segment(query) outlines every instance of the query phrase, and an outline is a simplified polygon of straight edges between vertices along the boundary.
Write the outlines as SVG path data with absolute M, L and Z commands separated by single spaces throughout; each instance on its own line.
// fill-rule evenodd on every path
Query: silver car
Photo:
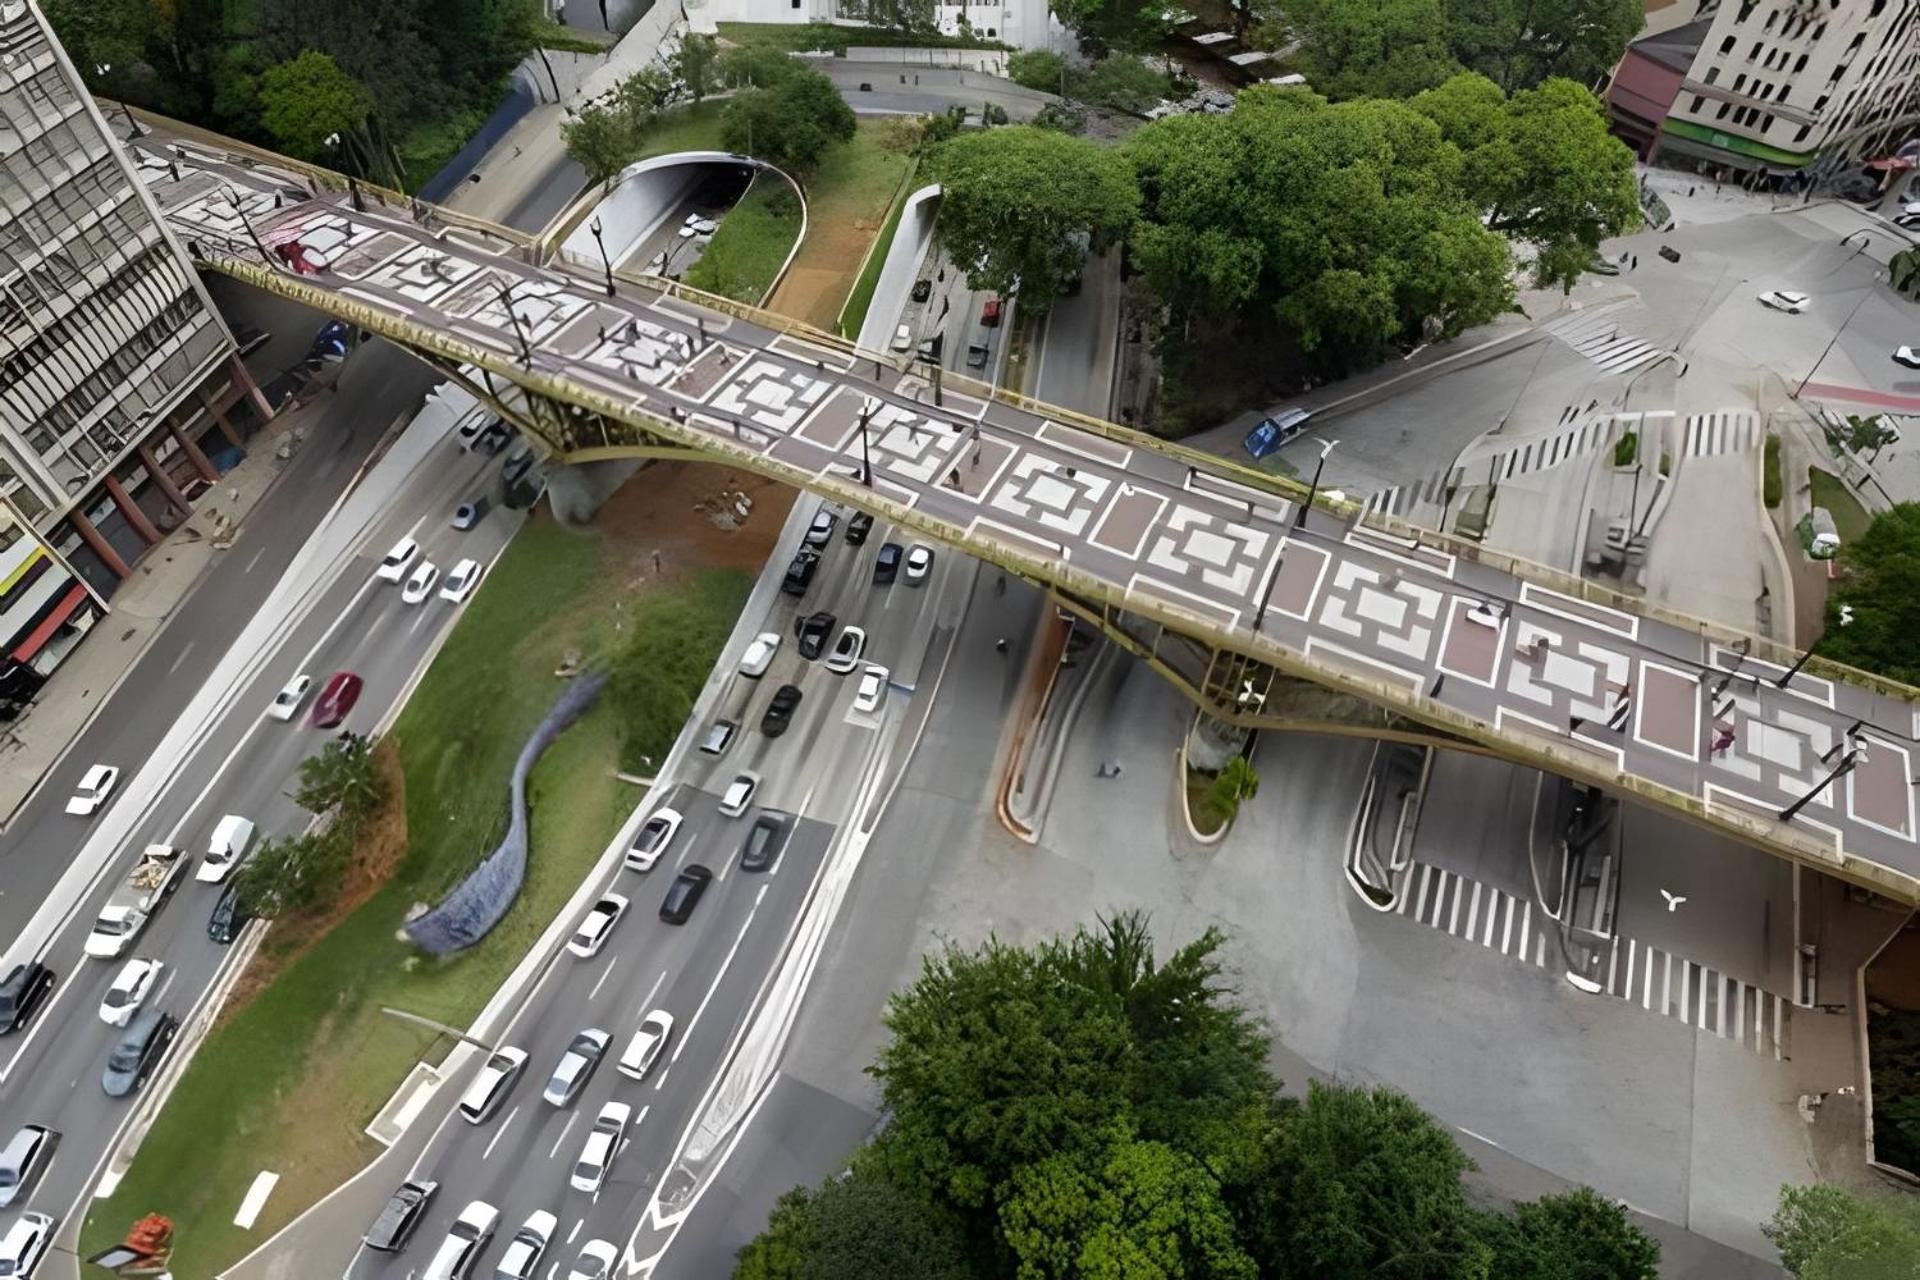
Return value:
M 543 1093 L 544 1100 L 555 1106 L 564 1108 L 574 1101 L 602 1059 L 611 1039 L 609 1033 L 596 1028 L 588 1028 L 578 1032 L 556 1067 Z

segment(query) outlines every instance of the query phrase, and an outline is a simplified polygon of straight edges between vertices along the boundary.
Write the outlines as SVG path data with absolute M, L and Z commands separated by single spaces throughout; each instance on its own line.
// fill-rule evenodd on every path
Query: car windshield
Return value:
M 129 1040 L 116 1047 L 109 1059 L 108 1065 L 111 1070 L 124 1073 L 132 1070 L 137 1066 L 140 1056 L 140 1042 Z
M 667 823 L 655 821 L 649 823 L 642 833 L 639 844 L 642 849 L 651 851 L 660 845 L 664 838 L 667 830 Z
M 108 992 L 105 1002 L 109 1008 L 120 1008 L 130 1001 L 132 994 L 132 989 L 130 985 L 125 987 L 116 986 Z
M 94 932 L 108 936 L 120 936 L 132 932 L 132 923 L 130 919 L 122 918 L 111 919 L 103 918 L 96 922 Z

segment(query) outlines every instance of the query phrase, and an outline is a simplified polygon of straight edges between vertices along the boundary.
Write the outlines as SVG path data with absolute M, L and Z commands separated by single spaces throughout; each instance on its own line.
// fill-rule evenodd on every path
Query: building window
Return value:
M 1724 55 L 1730 53 L 1734 48 L 1736 41 L 1735 36 L 1729 35 L 1722 42 L 1719 52 Z
M 1705 98 L 1700 95 L 1695 95 L 1688 113 L 1698 115 L 1704 108 Z
M 1803 52 L 1796 60 L 1793 69 L 1794 73 L 1797 74 L 1805 69 L 1809 55 Z
M 1745 86 L 1747 77 L 1743 74 L 1737 75 L 1732 87 L 1734 92 L 1741 92 Z
M 1746 60 L 1750 62 L 1758 58 L 1764 49 L 1764 44 L 1760 41 L 1755 41 L 1751 47 Z
M 1708 68 L 1705 76 L 1704 83 L 1708 85 L 1712 85 L 1717 82 L 1719 67 L 1715 66 Z
M 1724 120 L 1732 108 L 1732 104 L 1723 102 L 1720 106 L 1716 115 L 1716 120 Z
M 1809 135 L 1811 131 L 1811 125 L 1805 125 L 1798 130 L 1793 141 L 1797 143 L 1804 141 Z

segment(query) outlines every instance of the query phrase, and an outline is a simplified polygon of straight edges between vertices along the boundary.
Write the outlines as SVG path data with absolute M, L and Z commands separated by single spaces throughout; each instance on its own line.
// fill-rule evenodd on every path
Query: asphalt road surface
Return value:
M 342 728 L 367 733 L 394 705 L 459 608 L 435 595 L 418 605 L 403 604 L 399 587 L 371 579 L 377 559 L 404 533 L 419 539 L 425 556 L 446 567 L 467 555 L 491 564 L 516 527 L 519 514 L 500 508 L 464 535 L 451 529 L 447 515 L 495 460 L 463 453 L 450 441 L 436 445 L 436 465 L 417 467 L 411 482 L 309 611 L 299 618 L 135 825 L 129 837 L 61 925 L 44 958 L 60 977 L 54 994 L 25 1030 L 0 1044 L 0 1131 L 38 1122 L 62 1134 L 58 1153 L 23 1206 L 58 1215 L 68 1240 L 139 1098 L 106 1098 L 97 1081 L 118 1033 L 97 1016 L 102 996 L 128 957 L 158 959 L 167 967 L 147 1002 L 187 1021 L 231 952 L 207 938 L 206 926 L 218 889 L 192 880 L 192 870 L 118 960 L 89 960 L 81 950 L 96 913 L 146 844 L 160 842 L 186 849 L 196 865 L 221 815 L 241 814 L 257 822 L 260 840 L 303 829 L 308 817 L 289 797 L 300 761 L 330 740 L 331 734 L 308 726 L 306 714 L 328 674 L 349 668 L 362 676 L 366 686 Z M 314 691 L 295 722 L 272 721 L 262 714 L 277 691 L 298 671 L 315 676 Z M 56 812 L 47 821 L 56 825 L 37 852 L 55 863 L 82 841 L 89 822 Z M 24 911 L 39 899 L 8 894 L 13 911 Z M 119 754 L 123 766 L 140 762 L 136 754 Z M 54 801 L 64 801 L 64 789 L 49 789 Z
M 441 1090 L 419 1123 L 438 1126 L 409 1176 L 439 1181 L 439 1196 L 403 1253 L 357 1252 L 347 1274 L 401 1278 L 422 1266 L 466 1204 L 479 1198 L 501 1211 L 499 1231 L 474 1271 L 484 1275 L 513 1233 L 536 1210 L 552 1211 L 561 1223 L 542 1267 L 571 1260 L 593 1238 L 625 1246 L 759 1003 L 822 876 L 823 861 L 844 835 L 862 797 L 885 791 L 923 714 L 975 563 L 941 552 L 923 585 L 872 583 L 871 564 L 890 532 L 878 525 L 859 549 L 843 542 L 844 522 L 825 551 L 819 575 L 803 600 L 777 595 L 762 628 L 784 637 L 777 656 L 762 678 L 738 675 L 736 652 L 721 658 L 727 675 L 706 721 L 731 718 L 742 726 L 722 755 L 691 753 L 674 777 L 660 781 L 646 802 L 676 808 L 685 820 L 666 855 L 646 874 L 614 869 L 605 890 L 628 896 L 631 906 L 603 950 L 590 960 L 559 953 L 528 993 L 501 1037 L 530 1054 L 525 1076 L 492 1119 L 472 1126 L 451 1110 L 481 1061 Z M 839 675 L 799 656 L 793 637 L 794 618 L 822 608 L 869 633 L 865 662 L 889 666 L 892 682 L 877 713 L 852 709 L 858 674 Z M 610 1098 L 630 1104 L 634 1118 L 604 1186 L 591 1196 L 570 1189 L 568 1179 L 594 1117 Z M 607 1056 L 573 1105 L 562 1110 L 544 1102 L 540 1091 L 575 1033 L 589 1026 L 611 1034 Z M 676 1023 L 666 1054 L 643 1082 L 624 1077 L 614 1064 L 646 1012 L 669 1011 Z M 797 816 L 790 840 L 769 873 L 740 871 L 737 853 L 755 815 L 764 808 Z M 693 862 L 707 866 L 715 877 L 686 925 L 674 928 L 656 918 L 660 902 L 677 870 Z M 760 731 L 761 716 L 775 689 L 791 682 L 804 694 L 787 732 L 770 740 Z M 742 769 L 762 778 L 748 814 L 731 819 L 717 812 L 719 796 Z M 371 1224 L 342 1219 L 339 1229 L 349 1240 Z

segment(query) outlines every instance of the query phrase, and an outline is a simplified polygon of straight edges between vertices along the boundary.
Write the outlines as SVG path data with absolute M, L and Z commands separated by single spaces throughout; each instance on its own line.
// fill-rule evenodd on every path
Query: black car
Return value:
M 503 483 L 510 488 L 526 475 L 534 466 L 535 456 L 531 448 L 522 448 L 509 456 L 503 465 L 501 476 Z
M 209 918 L 207 929 L 208 937 L 217 944 L 226 945 L 231 944 L 243 928 L 253 917 L 240 903 L 237 885 L 229 883 L 223 889 Z
M 930 295 L 933 281 L 923 278 L 916 281 L 911 290 L 911 297 L 914 302 L 926 302 Z
M 894 581 L 903 558 L 903 549 L 900 544 L 892 542 L 882 544 L 875 562 L 873 572 L 873 581 L 875 585 L 888 585 Z
M 438 1189 L 437 1181 L 404 1181 L 387 1203 L 363 1239 L 368 1248 L 384 1251 L 398 1251 L 402 1249 L 426 1213 Z
M 511 437 L 510 429 L 497 418 L 478 434 L 473 445 L 473 450 L 485 456 L 495 455 L 506 445 Z
M 173 1016 L 152 1007 L 137 1012 L 107 1058 L 102 1077 L 103 1090 L 111 1097 L 123 1097 L 142 1088 L 177 1033 L 179 1024 Z
M 797 619 L 795 630 L 800 655 L 805 659 L 816 659 L 820 657 L 835 630 L 837 622 L 835 615 L 825 611 L 818 611 L 813 614 Z
M 802 549 L 792 559 L 787 569 L 781 588 L 784 593 L 797 597 L 804 595 L 817 571 L 819 555 L 810 549 Z
M 675 925 L 684 924 L 690 916 L 698 901 L 713 878 L 713 873 L 701 864 L 689 864 L 677 875 L 663 901 L 659 914 L 661 921 Z
M 850 518 L 844 534 L 847 545 L 858 546 L 863 545 L 872 528 L 875 519 L 869 514 L 863 512 L 855 514 Z
M 782 735 L 790 725 L 792 714 L 802 701 L 802 692 L 796 685 L 788 684 L 780 687 L 774 694 L 761 722 L 761 733 L 768 738 L 776 738 Z
M 788 838 L 791 820 L 787 814 L 764 810 L 756 819 L 743 841 L 740 864 L 741 870 L 747 872 L 765 871 L 777 860 Z
M 55 980 L 54 972 L 42 963 L 29 961 L 15 966 L 0 985 L 0 1035 L 16 1031 L 26 1024 L 51 991 Z

